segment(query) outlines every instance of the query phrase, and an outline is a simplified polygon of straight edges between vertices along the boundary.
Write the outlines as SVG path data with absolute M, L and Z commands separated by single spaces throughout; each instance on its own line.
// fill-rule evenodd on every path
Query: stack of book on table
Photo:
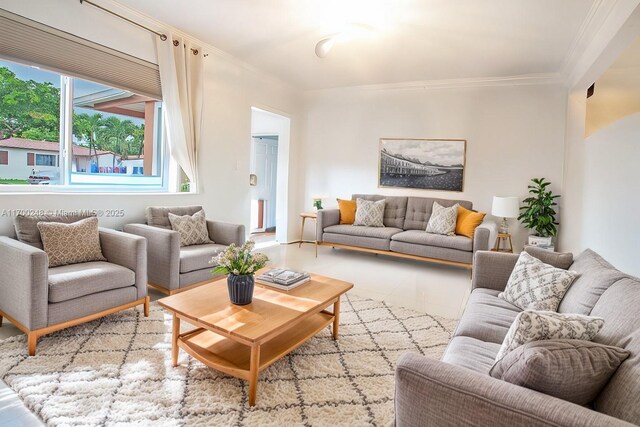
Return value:
M 256 282 L 274 288 L 284 290 L 290 290 L 295 288 L 310 280 L 310 275 L 305 272 L 300 272 L 284 268 L 273 268 L 257 276 L 256 277 Z

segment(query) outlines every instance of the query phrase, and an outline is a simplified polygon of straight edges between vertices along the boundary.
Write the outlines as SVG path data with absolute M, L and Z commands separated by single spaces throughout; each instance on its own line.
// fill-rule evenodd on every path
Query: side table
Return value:
M 317 223 L 317 212 L 300 212 L 301 222 L 301 230 L 300 234 L 299 247 L 301 247 L 302 243 L 315 243 L 315 256 L 317 259 L 317 251 L 318 243 L 317 238 L 311 241 L 307 241 L 303 240 L 304 230 L 306 219 L 310 219 Z
M 511 235 L 510 233 L 498 233 L 495 243 L 494 247 L 491 251 L 500 252 L 513 253 L 513 249 Z M 508 244 L 508 247 L 502 248 L 503 243 Z

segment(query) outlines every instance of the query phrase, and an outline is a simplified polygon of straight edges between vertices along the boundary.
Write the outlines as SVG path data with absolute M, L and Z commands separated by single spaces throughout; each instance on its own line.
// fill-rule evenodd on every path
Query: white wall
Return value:
M 640 112 L 620 120 L 592 135 L 584 141 L 584 169 L 582 197 L 584 201 L 581 213 L 583 217 L 583 243 L 585 247 L 595 248 L 606 259 L 610 260 L 618 268 L 626 272 L 640 277 L 640 264 L 637 259 L 640 252 L 640 226 L 637 221 L 640 210 L 640 146 L 638 138 L 640 134 Z
M 569 93 L 567 107 L 567 126 L 564 183 L 565 198 L 561 218 L 565 226 L 560 237 L 560 248 L 578 254 L 588 247 L 600 253 L 615 266 L 629 273 L 640 277 L 640 268 L 637 259 L 640 225 L 633 214 L 638 208 L 637 197 L 639 193 L 637 166 L 640 159 L 638 148 L 638 119 L 636 114 L 606 127 L 585 140 L 586 100 L 586 89 L 603 74 L 640 34 L 640 10 L 637 0 L 627 0 L 620 3 L 592 44 L 593 48 L 579 62 L 579 67 L 572 72 L 575 77 L 574 86 Z
M 543 176 L 553 182 L 553 191 L 560 193 L 562 176 L 566 91 L 558 85 L 507 86 L 385 90 L 350 89 L 311 93 L 308 97 L 305 128 L 304 185 L 299 199 L 307 202 L 316 194 L 325 194 L 324 207 L 336 206 L 335 197 L 349 198 L 352 193 L 374 193 L 390 195 L 406 195 L 464 199 L 472 201 L 476 209 L 489 213 L 493 195 L 512 195 L 524 198 L 530 178 Z M 378 149 L 379 137 L 416 138 L 450 138 L 467 140 L 465 183 L 463 193 L 402 189 L 377 188 Z M 511 230 L 515 232 L 515 247 L 520 251 L 528 233 L 514 220 L 510 220 Z
M 248 179 L 249 169 L 251 125 L 251 105 L 286 113 L 291 119 L 291 151 L 294 156 L 298 151 L 299 114 L 301 102 L 296 92 L 270 77 L 252 69 L 207 45 L 202 49 L 209 55 L 205 60 L 204 120 L 202 142 L 198 155 L 200 174 L 200 194 L 101 194 L 97 195 L 81 194 L 0 194 L 0 209 L 100 209 L 125 209 L 125 218 L 101 218 L 101 226 L 118 227 L 129 222 L 143 220 L 145 207 L 151 205 L 169 205 L 202 204 L 210 218 L 246 224 L 248 229 L 250 216 L 250 203 Z M 2 7 L 13 12 L 150 61 L 155 61 L 154 36 L 90 6 L 67 0 L 3 0 Z M 0 234 L 13 234 L 11 215 L 0 216 Z M 102 2 L 107 6 L 126 14 L 116 3 Z M 151 22 L 147 24 L 158 28 L 157 23 Z

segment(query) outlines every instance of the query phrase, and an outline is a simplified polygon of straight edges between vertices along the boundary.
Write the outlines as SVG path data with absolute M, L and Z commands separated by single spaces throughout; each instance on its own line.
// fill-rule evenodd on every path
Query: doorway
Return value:
M 286 240 L 288 176 L 289 119 L 283 116 L 257 108 L 252 107 L 251 157 L 250 164 L 251 205 L 250 228 L 251 239 L 256 241 L 256 247 L 266 247 Z

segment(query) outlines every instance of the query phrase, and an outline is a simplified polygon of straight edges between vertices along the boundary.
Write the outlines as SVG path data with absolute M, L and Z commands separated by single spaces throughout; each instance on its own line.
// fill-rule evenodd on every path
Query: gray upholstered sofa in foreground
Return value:
M 122 310 L 143 304 L 145 317 L 149 315 L 149 299 L 147 295 L 147 260 L 145 239 L 113 230 L 99 228 L 99 235 L 102 254 L 108 261 L 86 262 L 49 268 L 49 261 L 36 226 L 38 221 L 57 222 L 74 222 L 86 216 L 68 217 L 43 216 L 39 217 L 24 217 L 16 220 L 16 232 L 21 241 L 5 236 L 0 236 L 0 326 L 4 316 L 28 336 L 28 355 L 35 356 L 37 339 L 41 336 Z
M 211 271 L 214 266 L 210 262 L 212 257 L 232 243 L 242 245 L 245 240 L 245 226 L 241 225 L 209 220 L 207 222 L 209 237 L 214 243 L 180 247 L 180 233 L 172 230 L 168 217 L 170 212 L 176 215 L 191 215 L 203 209 L 201 206 L 187 206 L 183 207 L 147 207 L 147 224 L 129 224 L 124 226 L 125 232 L 141 236 L 147 239 L 148 269 L 148 285 L 169 295 L 206 283 L 212 279 Z
M 489 250 L 497 231 L 494 223 L 486 221 L 477 228 L 473 239 L 463 236 L 446 236 L 425 232 L 432 210 L 433 202 L 437 201 L 442 206 L 449 207 L 457 203 L 467 209 L 472 210 L 472 202 L 468 201 L 421 197 L 398 197 L 377 195 L 353 194 L 352 200 L 359 198 L 375 201 L 385 199 L 384 227 L 368 227 L 340 224 L 340 213 L 338 209 L 326 209 L 318 211 L 316 238 L 320 245 L 403 257 L 456 265 L 471 268 L 474 253 L 479 250 Z
M 562 313 L 576 313 L 604 318 L 604 325 L 594 342 L 624 348 L 630 352 L 630 356 L 619 367 L 602 391 L 590 405 L 582 406 L 491 377 L 489 373 L 500 346 L 511 324 L 521 310 L 496 296 L 504 289 L 517 259 L 517 255 L 486 252 L 478 252 L 476 256 L 471 296 L 453 337 L 441 361 L 407 353 L 399 359 L 396 370 L 395 416 L 397 426 L 454 426 L 467 425 L 496 427 L 529 426 L 623 426 L 640 423 L 640 280 L 618 271 L 593 251 L 587 250 L 574 260 L 566 254 L 544 253 L 540 249 L 527 251 L 549 264 L 577 271 L 580 275 L 571 286 L 561 302 L 558 311 Z

